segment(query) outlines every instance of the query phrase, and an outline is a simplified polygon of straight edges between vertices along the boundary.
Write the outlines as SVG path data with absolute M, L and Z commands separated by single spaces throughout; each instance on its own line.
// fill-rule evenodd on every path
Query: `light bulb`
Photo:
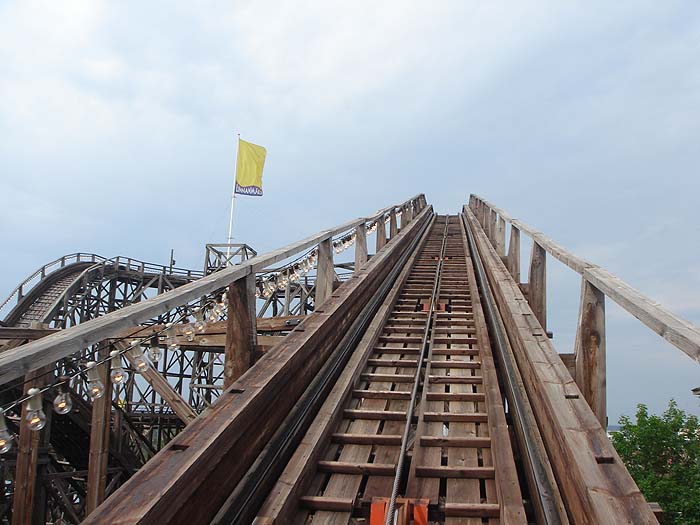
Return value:
M 197 309 L 195 312 L 195 321 L 194 325 L 195 331 L 199 333 L 203 332 L 206 328 L 206 323 L 204 319 L 204 311 L 201 309 Z
M 87 370 L 87 392 L 89 397 L 93 400 L 100 398 L 104 395 L 105 390 L 104 385 L 100 379 L 96 366 L 96 362 L 91 361 L 86 364 Z
M 53 402 L 54 411 L 59 414 L 66 414 L 71 411 L 73 404 L 70 394 L 66 386 L 70 379 L 68 376 L 59 376 L 59 382 L 57 390 L 58 392 Z
M 4 413 L 0 412 L 0 454 L 4 454 L 11 449 L 12 445 L 13 438 L 9 431 L 4 417 Z
M 194 341 L 195 335 L 195 327 L 190 323 L 189 323 L 183 327 L 182 333 L 189 342 Z
M 152 363 L 157 363 L 162 356 L 162 351 L 159 345 L 152 345 L 148 347 L 148 356 Z M 168 349 L 175 350 L 179 349 L 179 343 L 174 346 L 168 343 Z
M 41 430 L 46 425 L 46 416 L 42 408 L 42 400 L 39 388 L 31 388 L 26 392 L 30 396 L 27 402 L 27 411 L 26 420 L 28 423 L 29 430 L 37 431 Z
M 125 370 L 122 365 L 120 354 L 117 350 L 113 350 L 115 351 L 110 352 L 111 360 L 111 364 L 110 379 L 112 383 L 116 385 L 123 384 L 126 380 L 128 376 Z
M 167 348 L 174 351 L 178 350 L 180 346 L 176 331 L 175 326 L 170 323 L 167 326 L 165 342 Z M 149 348 L 149 356 L 153 362 L 157 362 L 161 356 L 160 349 L 157 345 L 151 345 Z M 155 360 L 153 357 L 155 354 L 157 357 Z
M 135 368 L 137 372 L 142 373 L 149 368 L 149 363 L 144 355 L 141 347 L 140 346 L 129 351 L 129 357 L 133 367 Z

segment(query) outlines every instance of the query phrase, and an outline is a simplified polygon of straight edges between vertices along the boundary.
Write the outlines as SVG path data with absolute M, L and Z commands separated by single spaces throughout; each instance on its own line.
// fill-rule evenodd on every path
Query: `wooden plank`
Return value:
M 584 396 L 603 428 L 607 429 L 606 392 L 606 358 L 605 325 L 605 295 L 583 278 L 582 283 L 578 324 L 574 350 L 575 358 L 576 381 Z
M 203 296 L 214 292 L 249 274 L 254 273 L 316 245 L 338 233 L 354 228 L 359 224 L 383 215 L 391 206 L 371 217 L 359 218 L 334 228 L 320 232 L 276 250 L 252 258 L 239 264 L 214 273 L 165 293 L 86 322 L 33 342 L 23 345 L 21 350 L 15 348 L 0 354 L 0 384 L 5 384 L 24 375 L 31 370 L 48 365 L 85 347 L 116 336 L 123 330 L 133 327 L 171 310 L 176 307 L 199 299 Z
M 449 517 L 476 518 L 499 518 L 501 509 L 498 504 L 482 503 L 445 503 L 444 508 L 444 516 Z M 503 524 L 509 524 L 509 521 L 503 520 Z
M 90 514 L 104 501 L 107 481 L 107 468 L 109 460 L 109 448 L 111 413 L 112 389 L 112 383 L 110 379 L 108 362 L 97 366 L 96 371 L 104 386 L 104 394 L 99 398 L 94 400 L 92 404 L 90 434 L 90 444 L 88 464 L 87 489 L 85 508 L 86 515 Z M 101 348 L 98 354 L 101 360 L 108 356 L 108 348 Z
M 537 325 L 532 312 L 520 290 L 480 229 L 474 226 L 474 235 L 490 282 L 505 325 L 529 396 L 561 491 L 573 522 L 586 524 L 609 523 L 657 523 L 652 512 L 622 462 L 600 424 L 585 400 L 568 396 L 572 393 L 581 394 L 545 333 L 532 327 Z M 466 206 L 464 211 L 470 224 L 476 226 L 476 219 Z M 607 462 L 597 461 L 602 455 L 612 460 Z
M 546 330 L 546 319 L 547 315 L 546 310 L 546 251 L 537 242 L 533 242 L 528 281 L 528 294 L 527 298 L 531 308 L 535 316 L 544 330 Z
M 375 233 L 376 237 L 375 249 L 375 253 L 378 253 L 386 244 L 387 240 L 386 229 L 386 225 L 384 220 L 384 216 L 382 216 L 377 224 L 377 228 Z
M 0 340 L 35 340 L 50 335 L 59 331 L 59 329 L 45 328 L 8 327 L 0 326 Z
M 150 366 L 143 370 L 140 374 L 151 386 L 156 393 L 170 406 L 175 414 L 186 424 L 196 419 L 197 414 L 185 399 L 168 383 L 167 379 L 160 374 L 156 368 Z M 133 350 L 127 350 L 124 355 L 134 369 L 136 368 L 134 359 L 136 355 Z M 115 348 L 123 352 L 127 347 L 127 343 L 124 341 L 114 343 Z
M 426 466 L 420 465 L 416 467 L 416 474 L 418 477 L 439 478 L 450 478 L 479 479 L 494 478 L 495 472 L 493 467 L 463 466 Z
M 520 230 L 515 226 L 511 225 L 510 239 L 508 247 L 507 264 L 508 269 L 516 282 L 520 283 L 520 260 L 521 256 L 520 251 Z
M 499 216 L 497 220 L 496 227 L 496 251 L 501 257 L 505 257 L 506 254 L 505 235 L 506 224 L 503 218 Z
M 355 272 L 359 270 L 367 261 L 367 244 L 366 225 L 363 223 L 356 227 L 355 234 L 356 234 L 355 241 Z
M 312 315 L 307 316 L 302 323 L 218 398 L 216 402 L 187 427 L 98 508 L 85 523 L 110 523 L 119 520 L 144 523 L 187 523 L 211 520 L 318 371 L 368 300 L 404 251 L 430 218 L 431 211 L 429 207 L 385 249 L 376 255 L 351 279 L 346 282 Z
M 334 498 L 319 496 L 304 496 L 300 498 L 300 505 L 310 510 L 319 511 L 342 512 L 350 513 L 353 509 L 354 501 L 352 498 Z
M 319 244 L 318 249 L 318 256 L 317 271 L 314 302 L 317 307 L 321 307 L 326 300 L 330 297 L 333 291 L 333 282 L 335 279 L 335 272 L 333 266 L 333 256 L 332 243 L 331 239 L 326 239 Z
M 35 508 L 35 498 L 37 486 L 37 472 L 39 456 L 39 450 L 46 437 L 53 412 L 47 407 L 47 403 L 43 403 L 43 409 L 47 417 L 46 427 L 40 431 L 33 431 L 29 429 L 27 418 L 27 403 L 23 403 L 21 410 L 21 417 L 17 450 L 14 491 L 12 507 L 12 525 L 31 525 L 33 521 L 33 512 Z M 25 379 L 24 388 L 24 393 L 33 388 L 40 388 L 46 385 L 53 367 L 45 367 L 29 374 Z
M 228 305 L 226 343 L 224 354 L 224 390 L 228 388 L 253 365 L 253 353 L 257 343 L 255 308 L 255 277 L 252 273 L 245 278 L 234 282 L 228 288 Z
M 389 226 L 389 238 L 392 239 L 398 234 L 398 227 L 396 213 L 395 209 L 392 209 L 389 214 L 390 219 Z

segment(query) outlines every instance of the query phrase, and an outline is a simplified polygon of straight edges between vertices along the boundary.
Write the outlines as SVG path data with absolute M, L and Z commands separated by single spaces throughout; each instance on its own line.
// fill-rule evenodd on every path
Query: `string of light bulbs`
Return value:
M 212 299 L 191 311 L 195 321 L 182 324 L 191 315 L 187 311 L 174 321 L 166 323 L 163 328 L 140 338 L 134 334 L 111 341 L 110 348 L 127 339 L 132 340 L 123 349 L 112 349 L 107 357 L 98 360 L 93 359 L 74 372 L 59 376 L 56 382 L 40 388 L 35 387 L 28 389 L 27 393 L 0 410 L 0 455 L 11 449 L 14 437 L 9 431 L 5 417 L 6 413 L 26 403 L 26 419 L 29 430 L 40 431 L 46 425 L 46 415 L 43 409 L 43 393 L 56 389 L 57 394 L 53 401 L 53 410 L 59 414 L 66 414 L 71 411 L 73 404 L 70 392 L 67 386 L 75 377 L 82 376 L 86 383 L 86 394 L 93 401 L 103 396 L 105 392 L 105 387 L 100 377 L 97 367 L 110 362 L 110 380 L 117 388 L 128 380 L 128 374 L 122 364 L 122 355 L 129 352 L 130 361 L 136 372 L 142 373 L 159 361 L 162 356 L 159 339 L 164 335 L 166 347 L 171 350 L 178 350 L 180 345 L 176 326 L 181 326 L 181 335 L 190 342 L 194 340 L 196 334 L 204 332 L 208 321 L 216 322 L 228 305 L 228 297 L 225 292 L 220 295 L 220 300 Z M 148 352 L 144 354 L 143 345 L 148 340 Z M 81 361 L 77 358 L 73 363 Z
M 134 334 L 111 341 L 110 347 L 126 339 L 132 339 L 123 349 L 111 349 L 109 356 L 98 360 L 92 359 L 86 363 L 84 369 L 79 367 L 74 373 L 59 376 L 57 382 L 40 388 L 30 388 L 25 395 L 0 410 L 0 455 L 11 449 L 14 437 L 8 429 L 5 414 L 26 402 L 28 429 L 39 432 L 46 425 L 46 416 L 43 410 L 43 393 L 56 389 L 57 394 L 53 402 L 53 408 L 56 413 L 64 415 L 71 411 L 73 404 L 68 384 L 79 375 L 86 380 L 86 392 L 92 401 L 102 397 L 106 391 L 97 367 L 110 362 L 110 380 L 116 388 L 128 381 L 128 374 L 122 363 L 122 355 L 128 352 L 131 363 L 137 373 L 142 373 L 159 361 L 162 356 L 159 339 L 165 333 L 165 346 L 172 351 L 180 348 L 176 325 L 189 318 L 190 313 L 186 311 L 174 322 L 166 323 L 163 329 L 139 338 Z M 289 282 L 297 282 L 318 264 L 318 248 L 313 248 L 281 269 L 258 278 L 256 282 L 256 298 L 269 298 L 278 290 L 284 290 Z M 194 340 L 196 334 L 204 332 L 208 322 L 217 322 L 228 307 L 228 293 L 222 292 L 219 300 L 210 300 L 192 311 L 194 322 L 188 322 L 181 328 L 181 334 L 190 342 Z M 338 255 L 353 246 L 356 240 L 356 231 L 341 234 L 332 240 L 332 248 Z M 367 233 L 375 233 L 382 218 L 370 222 Z M 390 215 L 384 215 L 384 226 L 392 221 Z M 143 350 L 143 344 L 149 341 L 147 355 Z M 402 211 L 400 208 L 395 214 L 397 220 L 401 217 Z M 55 373 L 51 370 L 34 378 Z M 82 359 L 75 359 L 71 364 L 75 364 Z

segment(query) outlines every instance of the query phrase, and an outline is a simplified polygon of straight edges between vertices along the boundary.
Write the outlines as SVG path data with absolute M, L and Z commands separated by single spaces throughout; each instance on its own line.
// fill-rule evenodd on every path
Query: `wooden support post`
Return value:
M 389 230 L 390 230 L 389 238 L 392 239 L 398 234 L 398 227 L 397 222 L 396 213 L 395 209 L 392 209 L 390 213 L 390 226 Z
M 416 214 L 414 210 L 414 202 L 410 202 L 406 205 L 404 213 L 406 216 L 406 224 L 410 223 L 413 219 Z
M 366 224 L 362 223 L 356 227 L 355 250 L 355 262 L 354 271 L 357 272 L 367 261 L 367 247 Z M 404 227 L 402 217 L 402 228 Z
M 333 259 L 332 240 L 329 238 L 319 243 L 318 252 L 317 273 L 315 286 L 316 290 L 314 301 L 316 308 L 319 308 L 327 298 L 331 296 L 333 288 L 333 283 L 335 276 L 333 265 Z
M 290 314 L 289 309 L 291 298 L 291 282 L 292 281 L 288 280 L 285 286 L 285 290 L 283 310 L 282 316 L 287 316 Z
M 228 289 L 228 310 L 224 370 L 224 389 L 226 389 L 250 368 L 257 342 L 255 307 L 255 273 L 250 273 L 246 277 L 233 282 Z
M 376 234 L 376 246 L 375 253 L 377 253 L 385 246 L 387 241 L 385 217 L 381 215 L 378 219 Z
M 88 515 L 104 501 L 107 476 L 107 468 L 109 457 L 109 445 L 111 414 L 112 384 L 110 380 L 108 362 L 95 368 L 105 388 L 103 396 L 93 401 L 92 406 L 90 434 L 90 442 L 87 483 L 86 508 L 86 515 Z M 108 351 L 106 347 L 99 351 L 100 360 L 107 356 Z
M 407 226 L 407 218 L 408 220 L 407 211 L 407 206 L 403 205 L 401 209 L 401 216 L 400 220 L 399 229 L 402 230 Z
M 511 224 L 510 240 L 509 240 L 507 260 L 507 267 L 516 283 L 520 283 L 520 231 L 515 225 Z
M 546 330 L 546 250 L 536 242 L 533 241 L 528 282 L 528 291 L 527 298 L 533 312 L 544 330 Z
M 505 220 L 499 215 L 497 220 L 496 227 L 496 250 L 500 257 L 506 257 L 505 246 Z
M 52 413 L 47 404 L 43 403 L 47 421 L 45 428 L 40 431 L 33 431 L 29 429 L 27 419 L 27 407 L 25 402 L 21 410 L 21 419 L 19 429 L 19 434 L 15 476 L 15 486 L 12 511 L 12 525 L 29 525 L 33 523 L 32 517 L 35 506 L 35 495 L 37 488 L 37 471 L 39 456 L 39 450 L 44 440 L 44 436 L 50 427 Z M 31 388 L 40 388 L 46 385 L 53 366 L 42 368 L 30 373 L 25 376 L 25 394 Z
M 497 225 L 497 213 L 493 210 L 489 210 L 489 231 L 491 243 L 494 247 L 498 254 L 497 241 L 497 231 L 496 233 Z
M 606 395 L 606 355 L 605 332 L 605 295 L 584 278 L 582 282 L 580 308 L 577 332 L 574 351 L 575 355 L 576 381 L 586 400 L 604 429 L 607 429 Z

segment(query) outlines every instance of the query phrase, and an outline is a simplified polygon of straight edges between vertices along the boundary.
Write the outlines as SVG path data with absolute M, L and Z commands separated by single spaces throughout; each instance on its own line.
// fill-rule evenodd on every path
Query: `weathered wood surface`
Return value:
M 241 279 L 228 286 L 228 305 L 226 339 L 224 358 L 224 389 L 229 388 L 231 384 L 253 365 L 253 356 L 257 343 L 255 308 L 255 274 L 249 274 L 245 279 Z
M 356 227 L 355 250 L 355 258 L 354 271 L 358 271 L 367 261 L 367 241 L 366 226 L 364 223 Z
M 527 299 L 536 317 L 546 331 L 547 306 L 546 267 L 546 251 L 540 245 L 535 242 L 532 247 L 528 281 L 528 292 Z
M 607 428 L 606 393 L 606 347 L 605 324 L 605 297 L 602 292 L 589 283 L 586 279 L 582 279 L 582 286 L 578 325 L 575 343 L 575 379 L 585 398 L 595 414 L 603 428 Z
M 46 427 L 40 431 L 31 431 L 26 418 L 28 413 L 26 402 L 21 407 L 21 417 L 19 429 L 19 437 L 17 441 L 17 452 L 14 491 L 12 511 L 12 525 L 31 525 L 35 507 L 39 453 L 41 447 L 47 439 L 51 423 L 52 412 L 45 402 L 43 408 L 47 418 Z M 46 367 L 29 374 L 25 378 L 24 393 L 33 388 L 41 388 L 47 384 L 52 368 Z
M 665 308 L 601 267 L 575 255 L 535 229 L 510 216 L 505 212 L 478 196 L 472 194 L 470 201 L 473 210 L 478 217 L 486 209 L 493 210 L 506 221 L 528 235 L 549 254 L 578 273 L 599 290 L 658 334 L 696 361 L 700 363 L 700 329 Z M 484 219 L 478 221 L 483 225 Z
M 471 211 L 465 206 L 464 212 L 471 226 L 511 342 L 546 445 L 552 465 L 573 522 L 579 524 L 622 523 L 657 523 L 652 511 L 626 469 L 595 415 L 588 405 L 525 299 L 483 232 Z
M 333 283 L 336 277 L 333 265 L 333 252 L 331 239 L 326 239 L 319 244 L 318 251 L 317 274 L 315 284 L 315 291 L 314 304 L 320 307 L 331 295 L 333 291 Z
M 428 220 L 430 209 L 426 208 L 420 218 L 398 235 L 395 242 L 371 259 L 365 267 L 342 285 L 314 314 L 309 316 L 278 345 L 242 376 L 208 409 L 187 427 L 93 513 L 85 523 L 191 523 L 195 521 L 210 521 L 292 407 L 386 274 Z
M 359 377 L 376 343 L 383 324 L 390 314 L 392 305 L 395 301 L 415 259 L 415 253 L 409 260 L 376 315 L 318 414 L 259 512 L 255 523 L 263 523 L 270 519 L 277 523 L 290 522 L 296 513 L 297 501 L 306 491 L 331 434 L 342 418 L 342 409 L 350 398 L 351 392 Z M 328 508 L 317 508 L 312 509 L 339 512 L 348 511 Z M 382 437 L 375 434 L 360 434 L 372 438 Z M 375 442 L 365 443 L 354 441 L 353 444 L 371 444 Z M 348 436 L 357 436 L 357 434 L 344 434 Z
M 397 206 L 390 206 L 369 217 L 355 219 L 337 227 L 323 231 L 281 248 L 252 258 L 239 264 L 205 276 L 198 280 L 152 298 L 94 319 L 25 345 L 0 353 L 0 385 L 16 379 L 37 368 L 48 365 L 83 348 L 108 338 L 114 337 L 121 331 L 137 325 L 184 304 L 194 301 L 252 273 L 258 272 L 275 263 L 288 258 L 340 233 L 350 230 L 360 224 L 384 215 Z M 420 200 L 421 195 L 411 198 L 411 202 Z
M 513 278 L 516 282 L 520 283 L 520 260 L 521 256 L 520 251 L 520 230 L 516 227 L 511 225 L 510 238 L 508 247 L 507 266 Z
M 92 402 L 90 433 L 90 444 L 88 464 L 87 489 L 85 513 L 89 514 L 104 501 L 107 481 L 107 469 L 109 458 L 109 447 L 111 416 L 112 384 L 110 380 L 109 360 L 107 362 L 96 367 L 97 373 L 104 386 L 104 394 Z M 98 354 L 101 360 L 108 356 L 107 345 L 103 344 Z

